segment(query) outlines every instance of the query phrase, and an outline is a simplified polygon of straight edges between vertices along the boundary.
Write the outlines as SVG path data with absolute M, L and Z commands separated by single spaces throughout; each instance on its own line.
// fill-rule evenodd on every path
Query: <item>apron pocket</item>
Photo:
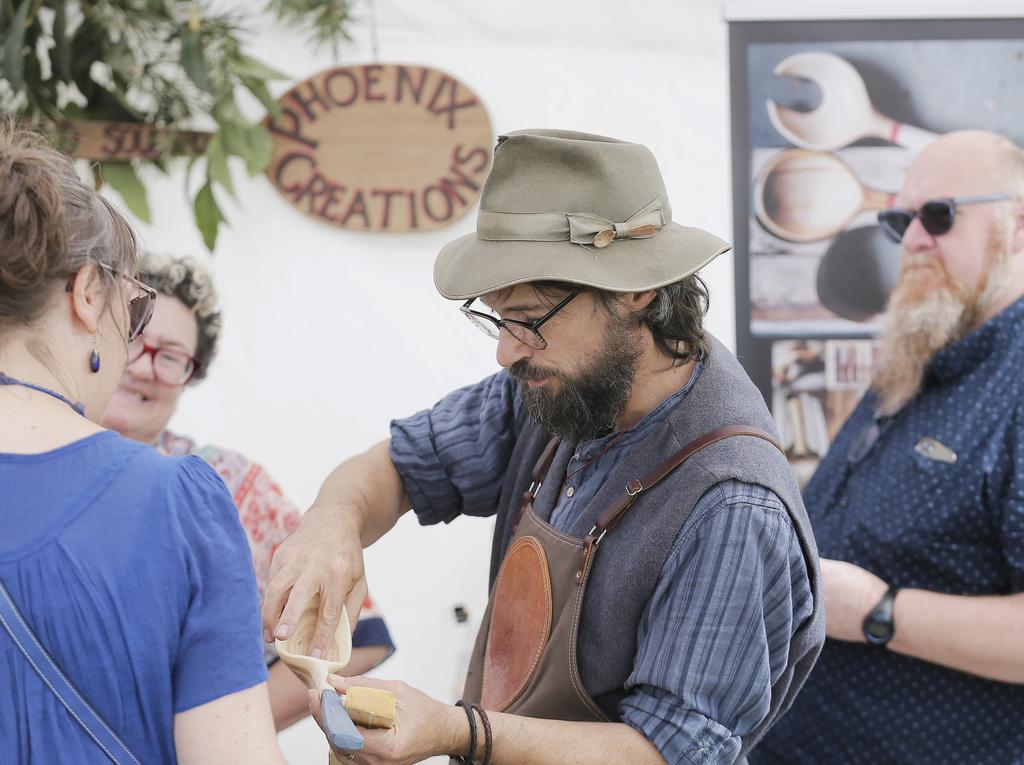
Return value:
M 485 709 L 499 711 L 506 709 L 521 695 L 533 676 L 550 636 L 552 617 L 552 593 L 549 566 L 543 547 L 535 537 L 525 536 L 518 539 L 509 549 L 498 576 L 494 591 L 490 626 L 485 650 L 481 702 Z

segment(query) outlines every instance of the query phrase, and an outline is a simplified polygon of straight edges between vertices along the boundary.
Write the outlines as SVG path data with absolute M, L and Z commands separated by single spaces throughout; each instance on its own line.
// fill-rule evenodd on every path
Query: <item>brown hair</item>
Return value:
M 0 122 L 0 330 L 16 325 L 30 325 L 45 313 L 55 282 L 70 277 L 90 262 L 107 265 L 115 274 L 135 275 L 138 257 L 135 237 L 128 223 L 110 203 L 80 180 L 70 158 L 46 145 L 42 137 L 31 132 L 15 129 L 12 124 Z M 101 270 L 113 289 L 116 280 Z

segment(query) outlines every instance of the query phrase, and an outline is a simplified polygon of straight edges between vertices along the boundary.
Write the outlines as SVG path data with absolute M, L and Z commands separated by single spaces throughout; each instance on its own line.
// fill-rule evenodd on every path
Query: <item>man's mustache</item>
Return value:
M 556 370 L 539 367 L 530 366 L 524 358 L 510 365 L 508 372 L 516 380 L 520 382 L 525 382 L 531 380 L 538 380 L 550 377 L 565 377 L 562 373 Z

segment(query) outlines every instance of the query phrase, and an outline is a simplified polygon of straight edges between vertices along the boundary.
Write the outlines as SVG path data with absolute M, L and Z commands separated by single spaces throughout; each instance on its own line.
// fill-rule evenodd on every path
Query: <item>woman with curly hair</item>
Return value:
M 146 253 L 140 263 L 141 278 L 158 292 L 154 315 L 141 340 L 143 351 L 127 368 L 104 416 L 104 424 L 131 439 L 152 445 L 162 453 L 173 456 L 197 455 L 211 465 L 224 481 L 236 505 L 251 548 L 260 595 L 269 576 L 272 555 L 284 538 L 299 525 L 300 513 L 262 466 L 239 453 L 215 446 L 198 446 L 192 439 L 173 433 L 166 428 L 186 387 L 204 378 L 216 353 L 221 327 L 221 314 L 217 293 L 208 270 L 198 260 Z M 272 647 L 266 647 L 265 658 L 269 666 L 269 692 L 276 726 L 279 731 L 309 714 L 305 688 L 277 658 Z M 353 638 L 353 657 L 345 672 L 349 675 L 361 674 L 382 662 L 394 649 L 388 629 L 368 598 Z

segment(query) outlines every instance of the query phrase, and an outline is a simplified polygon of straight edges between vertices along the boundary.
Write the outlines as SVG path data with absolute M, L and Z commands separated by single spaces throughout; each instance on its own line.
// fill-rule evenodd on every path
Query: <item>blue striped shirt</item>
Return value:
M 647 737 L 669 763 L 733 763 L 740 752 L 741 738 L 768 714 L 772 684 L 785 669 L 791 636 L 812 611 L 812 600 L 803 555 L 793 526 L 781 500 L 765 487 L 729 480 L 715 485 L 702 497 L 679 532 L 638 628 L 638 651 L 620 710 L 621 719 Z M 515 443 L 514 419 L 522 405 L 513 380 L 502 371 L 478 383 L 451 393 L 431 409 L 392 423 L 391 455 L 421 523 L 449 522 L 459 515 L 494 515 L 506 467 Z M 579 444 L 567 471 L 568 479 L 550 519 L 555 527 L 565 531 L 628 451 L 671 409 L 681 404 L 700 371 L 699 367 L 688 384 L 625 432 Z

